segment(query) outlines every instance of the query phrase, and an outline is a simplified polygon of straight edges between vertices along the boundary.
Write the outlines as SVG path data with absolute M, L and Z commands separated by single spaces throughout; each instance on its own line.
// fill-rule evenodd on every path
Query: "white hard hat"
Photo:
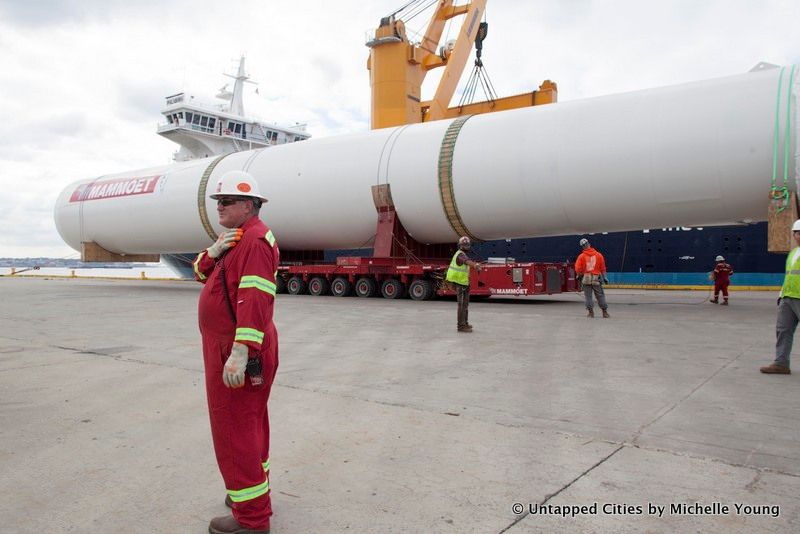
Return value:
M 469 237 L 467 236 L 463 236 L 459 238 L 458 243 L 459 246 L 466 245 L 471 245 L 471 241 Z
M 253 176 L 246 172 L 238 170 L 233 170 L 223 174 L 219 180 L 213 194 L 209 195 L 210 198 L 216 200 L 221 197 L 228 196 L 248 197 L 260 199 L 263 203 L 268 201 L 265 197 L 261 195 L 258 185 Z
M 720 261 L 725 261 L 725 258 L 721 255 L 717 255 L 715 259 L 715 261 L 719 262 Z
M 589 241 L 585 238 L 583 238 L 579 241 L 579 245 L 582 247 L 585 247 L 589 245 Z
M 800 219 L 799 219 L 795 221 L 792 227 L 792 231 L 800 231 Z

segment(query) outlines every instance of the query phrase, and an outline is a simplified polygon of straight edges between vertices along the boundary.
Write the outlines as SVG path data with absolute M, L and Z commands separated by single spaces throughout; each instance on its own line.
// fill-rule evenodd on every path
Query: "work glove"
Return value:
M 224 366 L 222 379 L 225 385 L 230 388 L 239 388 L 244 386 L 245 378 L 245 373 L 248 361 L 248 346 L 234 342 L 231 352 Z
M 212 258 L 219 258 L 227 249 L 234 247 L 241 238 L 244 231 L 238 228 L 228 230 L 222 233 L 214 244 L 208 248 L 208 256 Z
M 602 275 L 602 280 L 604 285 L 608 285 L 609 283 L 609 281 L 606 275 Z

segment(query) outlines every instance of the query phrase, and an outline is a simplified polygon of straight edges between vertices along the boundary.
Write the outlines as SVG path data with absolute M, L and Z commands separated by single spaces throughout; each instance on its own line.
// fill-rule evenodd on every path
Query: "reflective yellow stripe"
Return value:
M 269 490 L 269 480 L 267 479 L 262 483 L 251 487 L 238 490 L 227 490 L 227 492 L 233 502 L 241 502 L 251 500 L 266 494 Z
M 269 471 L 270 466 L 270 462 L 268 458 L 267 461 L 262 463 L 262 465 L 264 472 L 268 473 Z
M 206 280 L 207 277 L 202 274 L 199 269 L 199 264 L 202 258 L 206 253 L 206 251 L 201 251 L 203 252 L 199 253 L 193 265 L 194 272 L 195 272 L 199 280 Z
M 264 333 L 255 329 L 251 328 L 237 328 L 234 341 L 253 341 L 259 343 L 263 343 Z
M 238 289 L 250 288 L 254 288 L 274 296 L 276 295 L 276 284 L 262 277 L 254 275 L 244 275 L 241 279 Z
M 264 235 L 264 239 L 272 246 L 276 246 L 275 245 L 276 240 L 273 233 L 270 229 L 265 236 Z

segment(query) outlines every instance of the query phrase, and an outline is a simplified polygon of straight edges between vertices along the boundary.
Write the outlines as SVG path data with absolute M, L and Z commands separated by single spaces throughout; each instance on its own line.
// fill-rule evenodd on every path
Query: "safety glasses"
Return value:
M 234 204 L 242 200 L 243 199 L 233 198 L 221 198 L 217 200 L 217 205 L 220 206 L 229 206 Z

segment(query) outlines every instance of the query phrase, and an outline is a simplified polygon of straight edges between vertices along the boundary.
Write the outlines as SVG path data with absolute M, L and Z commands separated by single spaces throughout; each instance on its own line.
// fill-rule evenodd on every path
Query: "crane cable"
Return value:
M 458 107 L 462 108 L 466 105 L 473 103 L 476 91 L 479 84 L 488 102 L 495 102 L 498 97 L 494 87 L 485 68 L 482 63 L 478 64 L 478 60 L 476 60 L 476 64 L 467 81 L 466 86 L 459 101 Z
M 478 31 L 475 38 L 476 58 L 474 63 L 474 67 L 468 79 L 464 90 L 461 96 L 458 107 L 462 109 L 466 105 L 474 102 L 474 97 L 479 84 L 488 102 L 494 103 L 498 99 L 496 91 L 485 67 L 482 61 L 482 44 L 488 33 L 488 23 L 484 21 L 480 23 Z
M 389 17 L 395 16 L 397 15 L 408 8 L 414 4 L 418 4 L 424 1 L 425 0 L 411 0 L 390 14 Z
M 421 7 L 416 8 L 416 10 L 412 9 L 413 14 L 408 14 L 402 21 L 407 25 L 413 19 L 419 15 L 423 12 L 427 10 L 435 4 L 436 4 L 438 0 L 430 0 L 428 3 Z

